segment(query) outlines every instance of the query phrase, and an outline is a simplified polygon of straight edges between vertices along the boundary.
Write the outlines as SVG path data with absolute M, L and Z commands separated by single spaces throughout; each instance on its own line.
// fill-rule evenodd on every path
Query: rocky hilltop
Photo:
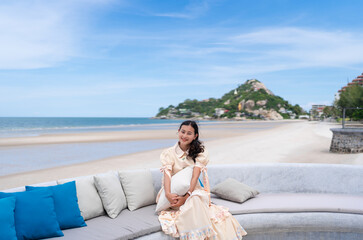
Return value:
M 203 100 L 192 100 L 188 99 L 176 106 L 171 105 L 166 108 L 160 108 L 156 117 L 161 118 L 198 118 L 202 119 L 217 118 L 230 118 L 243 120 L 248 118 L 257 119 L 275 120 L 295 118 L 299 115 L 304 114 L 303 109 L 298 105 L 291 106 L 287 101 L 280 97 L 275 95 L 261 82 L 256 79 L 250 79 L 243 84 L 225 94 L 220 99 L 211 98 Z

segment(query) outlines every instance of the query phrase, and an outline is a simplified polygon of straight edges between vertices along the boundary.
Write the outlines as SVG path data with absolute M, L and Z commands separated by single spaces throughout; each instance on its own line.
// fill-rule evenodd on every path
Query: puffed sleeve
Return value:
M 160 156 L 161 164 L 162 164 L 162 168 L 166 168 L 170 170 L 172 170 L 173 164 L 174 166 L 174 161 L 170 153 L 170 149 L 167 149 L 163 151 Z
M 207 163 L 208 165 L 209 159 L 209 154 L 207 150 L 205 149 L 204 148 L 204 152 L 199 153 L 196 159 L 196 161 L 195 166 L 200 167 L 206 167 Z

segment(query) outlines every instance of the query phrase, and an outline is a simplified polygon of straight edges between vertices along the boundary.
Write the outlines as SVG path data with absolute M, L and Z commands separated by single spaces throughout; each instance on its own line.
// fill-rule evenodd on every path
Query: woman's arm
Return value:
M 199 167 L 194 167 L 191 181 L 190 186 L 190 187 L 187 194 L 183 196 L 178 196 L 177 198 L 177 202 L 174 204 L 172 204 L 172 207 L 178 207 L 184 204 L 186 200 L 190 195 L 189 192 L 193 192 L 196 186 L 199 177 L 201 172 L 201 168 Z
M 193 192 L 195 188 L 198 181 L 199 175 L 200 177 L 201 169 L 200 167 L 194 167 L 191 181 L 189 190 L 187 191 L 189 192 Z

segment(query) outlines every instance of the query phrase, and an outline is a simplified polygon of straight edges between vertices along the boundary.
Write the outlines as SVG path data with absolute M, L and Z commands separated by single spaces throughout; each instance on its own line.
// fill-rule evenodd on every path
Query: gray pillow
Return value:
M 121 171 L 120 170 L 119 175 L 120 179 L 124 192 L 126 196 L 128 208 L 131 212 L 139 208 L 150 205 L 155 203 L 156 194 L 154 188 L 152 175 L 150 170 L 143 170 Z
M 110 218 L 116 218 L 122 210 L 126 208 L 127 205 L 125 196 L 119 180 L 117 172 L 111 172 L 100 174 L 94 176 L 94 181 L 100 197 L 102 201 L 103 206 L 107 213 Z
M 81 212 L 82 217 L 86 220 L 103 215 L 106 214 L 105 213 L 101 199 L 98 193 L 94 183 L 94 176 L 85 176 L 81 177 L 69 179 L 63 179 L 56 181 L 60 184 L 75 180 L 76 182 L 76 187 L 79 207 Z
M 211 192 L 220 197 L 224 199 L 236 202 L 241 203 L 249 199 L 250 198 L 255 197 L 255 196 L 260 193 L 256 190 L 234 179 L 230 178 L 229 178 L 224 181 L 218 184 L 214 187 L 212 188 Z

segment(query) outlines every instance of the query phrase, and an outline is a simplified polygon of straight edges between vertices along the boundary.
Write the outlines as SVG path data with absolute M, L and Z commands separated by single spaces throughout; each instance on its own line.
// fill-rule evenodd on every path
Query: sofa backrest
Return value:
M 211 187 L 212 187 L 228 178 L 233 178 L 250 186 L 256 189 L 260 192 L 270 193 L 287 192 L 327 193 L 350 194 L 354 194 L 363 195 L 363 166 L 355 165 L 321 164 L 299 163 L 270 163 L 266 164 L 246 164 L 212 165 L 208 166 L 208 174 Z M 161 182 L 162 174 L 159 169 L 151 168 L 155 190 L 158 192 L 161 187 Z M 32 186 L 42 186 L 57 185 L 55 180 L 50 182 L 35 184 Z M 7 192 L 24 191 L 26 187 L 20 187 L 16 188 L 1 191 Z
M 208 166 L 208 173 L 211 187 L 212 187 L 228 178 L 233 178 L 250 186 L 256 189 L 260 192 L 269 193 L 288 192 L 295 193 L 299 193 L 303 192 L 308 193 L 326 193 L 349 194 L 354 194 L 363 195 L 363 166 L 353 165 L 323 164 L 297 163 L 269 163 L 267 164 L 244 164 L 222 165 L 212 165 Z M 161 186 L 161 177 L 162 175 L 158 169 L 152 169 L 155 189 L 157 192 Z
M 30 185 L 32 186 L 52 186 L 57 185 L 57 181 L 52 181 L 48 182 L 46 182 L 34 184 Z M 3 190 L 0 191 L 2 192 L 18 192 L 25 191 L 25 186 L 21 186 L 23 187 L 19 187 Z

